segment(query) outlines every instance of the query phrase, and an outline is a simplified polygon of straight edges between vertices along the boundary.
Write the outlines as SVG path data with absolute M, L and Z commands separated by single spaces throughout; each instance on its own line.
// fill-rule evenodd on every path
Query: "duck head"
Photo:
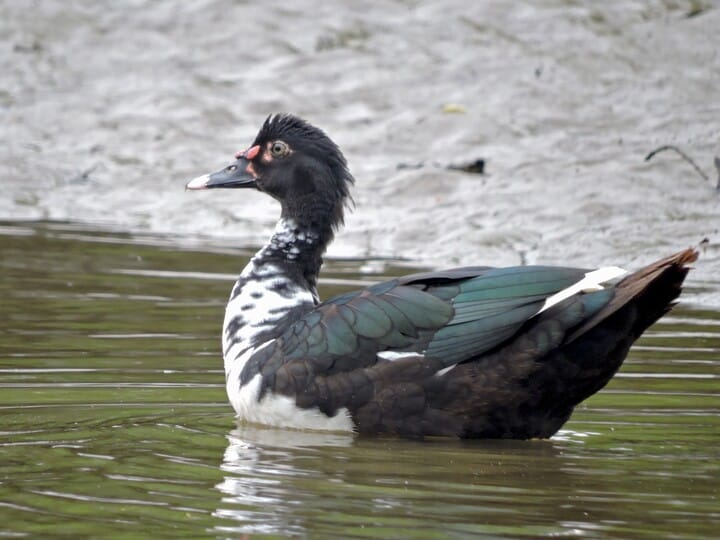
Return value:
M 318 224 L 329 224 L 333 229 L 342 223 L 345 203 L 350 200 L 349 189 L 354 180 L 347 167 L 346 160 L 337 146 L 323 131 L 295 116 L 286 113 L 268 116 L 249 149 L 236 153 L 235 161 L 219 171 L 192 179 L 185 187 L 190 190 L 225 188 L 254 188 L 271 196 L 281 203 L 282 217 L 294 219 L 297 223 Z

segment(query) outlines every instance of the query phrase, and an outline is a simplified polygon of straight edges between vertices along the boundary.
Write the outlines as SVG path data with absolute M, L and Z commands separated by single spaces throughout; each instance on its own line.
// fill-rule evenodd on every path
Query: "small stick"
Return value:
M 685 160 L 690 164 L 691 164 L 698 174 L 707 181 L 711 180 L 701 169 L 694 160 L 687 155 L 687 154 L 677 147 L 673 145 L 665 145 L 655 149 L 645 157 L 645 161 L 648 161 L 660 152 L 667 150 L 672 150 L 676 152 Z M 715 160 L 715 165 L 718 170 L 719 177 L 717 187 L 716 185 L 716 190 L 720 191 L 720 159 L 716 157 Z

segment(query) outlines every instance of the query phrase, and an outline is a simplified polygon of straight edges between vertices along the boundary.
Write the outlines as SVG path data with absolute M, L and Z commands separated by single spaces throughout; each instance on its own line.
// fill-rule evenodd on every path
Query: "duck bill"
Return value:
M 186 190 L 196 190 L 220 188 L 252 188 L 256 187 L 256 178 L 253 173 L 250 161 L 244 158 L 240 158 L 227 167 L 217 172 L 200 176 L 190 181 L 186 185 Z

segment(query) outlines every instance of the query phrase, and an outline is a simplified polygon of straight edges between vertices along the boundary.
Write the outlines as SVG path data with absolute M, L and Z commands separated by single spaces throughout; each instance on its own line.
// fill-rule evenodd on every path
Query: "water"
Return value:
M 720 529 L 718 450 L 720 439 L 720 195 L 688 165 L 669 152 L 644 163 L 647 152 L 666 143 L 681 146 L 714 181 L 713 158 L 719 154 L 720 10 L 712 0 L 620 0 L 602 3 L 543 0 L 515 5 L 500 1 L 421 0 L 268 3 L 225 0 L 86 2 L 0 0 L 0 390 L 0 537 L 223 538 L 249 536 L 473 538 L 709 538 Z M 549 263 L 633 268 L 709 238 L 679 306 L 636 345 L 621 372 L 606 389 L 577 410 L 565 430 L 548 442 L 470 442 L 363 439 L 236 426 L 225 398 L 218 337 L 227 293 L 251 246 L 266 240 L 278 213 L 275 204 L 259 194 L 183 193 L 186 180 L 225 165 L 236 150 L 247 147 L 267 113 L 293 111 L 325 129 L 344 151 L 357 181 L 353 194 L 357 204 L 336 244 L 322 284 L 325 296 L 422 265 Z M 487 174 L 478 176 L 445 167 L 485 158 Z
M 236 424 L 225 396 L 218 337 L 224 303 L 234 276 L 250 253 L 210 243 L 206 250 L 184 247 L 176 238 L 103 231 L 75 224 L 5 222 L 0 227 L 0 537 L 227 538 L 264 536 L 387 538 L 710 538 L 720 526 L 720 309 L 682 304 L 639 340 L 619 375 L 606 388 L 579 408 L 561 433 L 549 441 L 407 441 L 297 432 Z M 323 297 L 411 269 L 389 260 L 330 260 L 320 287 Z M 708 285 L 690 282 L 688 297 L 703 297 Z

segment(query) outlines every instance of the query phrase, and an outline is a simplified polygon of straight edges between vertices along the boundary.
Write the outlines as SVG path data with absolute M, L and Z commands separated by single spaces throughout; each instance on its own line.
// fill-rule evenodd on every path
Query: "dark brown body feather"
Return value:
M 373 383 L 373 396 L 353 412 L 361 432 L 390 433 L 411 436 L 436 435 L 491 438 L 547 438 L 557 432 L 568 419 L 575 406 L 604 387 L 621 366 L 631 345 L 648 327 L 669 310 L 679 294 L 688 269 L 686 265 L 696 260 L 697 252 L 689 249 L 652 264 L 628 276 L 617 285 L 615 296 L 607 306 L 579 327 L 553 336 L 554 317 L 551 309 L 524 329 L 523 333 L 490 353 L 459 365 L 442 378 L 433 376 L 437 368 L 430 359 L 422 363 L 405 361 L 377 365 L 367 371 Z M 546 346 L 548 352 L 539 351 L 537 344 L 540 333 L 552 337 Z M 331 387 L 341 383 L 342 376 L 336 381 L 326 381 Z

